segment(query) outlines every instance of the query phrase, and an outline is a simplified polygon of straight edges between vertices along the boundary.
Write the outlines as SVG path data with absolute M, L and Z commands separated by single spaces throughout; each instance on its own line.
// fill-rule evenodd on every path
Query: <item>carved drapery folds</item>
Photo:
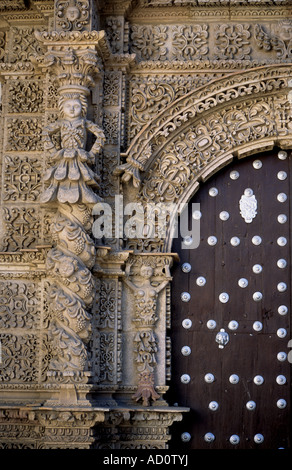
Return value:
M 47 254 L 47 268 L 50 279 L 50 286 L 48 290 L 48 303 L 51 317 L 50 330 L 52 345 L 52 354 L 48 375 L 53 379 L 59 381 L 88 381 L 90 367 L 87 348 L 91 333 L 91 317 L 90 308 L 93 302 L 95 281 L 91 271 L 95 262 L 96 251 L 91 234 L 93 205 L 101 200 L 95 191 L 98 187 L 99 176 L 91 169 L 106 139 L 101 128 L 86 118 L 88 105 L 87 101 L 90 87 L 94 86 L 94 79 L 100 72 L 100 61 L 93 41 L 100 37 L 99 33 L 59 33 L 52 33 L 37 33 L 37 38 L 48 50 L 44 55 L 31 58 L 35 63 L 54 77 L 54 83 L 58 88 L 59 99 L 58 106 L 60 115 L 58 120 L 50 124 L 43 129 L 44 148 L 47 167 L 44 177 L 45 189 L 41 195 L 41 203 L 46 206 L 53 206 L 56 212 L 50 228 L 54 246 Z M 87 144 L 89 132 L 96 138 L 89 151 Z M 57 133 L 61 144 L 58 149 L 54 138 Z M 71 37 L 73 41 L 72 47 L 67 47 Z M 64 40 L 67 46 L 62 47 Z

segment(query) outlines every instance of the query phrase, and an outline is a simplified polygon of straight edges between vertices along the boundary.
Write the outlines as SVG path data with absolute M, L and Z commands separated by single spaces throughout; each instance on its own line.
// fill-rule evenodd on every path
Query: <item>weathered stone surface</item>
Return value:
M 233 159 L 277 146 L 284 149 L 292 146 L 292 34 L 291 5 L 289 0 L 212 0 L 71 1 L 34 0 L 30 2 L 3 0 L 0 4 L 1 155 L 0 352 L 0 448 L 62 448 L 157 449 L 167 448 L 173 422 L 181 420 L 186 409 L 168 406 L 164 398 L 171 374 L 170 313 L 171 268 L 176 256 L 171 251 L 173 219 L 163 211 L 168 203 L 175 213 L 179 205 L 188 201 L 202 182 Z M 134 223 L 141 223 L 147 209 L 152 215 L 140 234 L 129 224 L 129 214 L 118 215 L 129 203 L 137 203 Z M 101 230 L 110 224 L 112 229 L 99 239 L 96 227 Z M 158 209 L 164 218 L 159 223 L 153 215 Z

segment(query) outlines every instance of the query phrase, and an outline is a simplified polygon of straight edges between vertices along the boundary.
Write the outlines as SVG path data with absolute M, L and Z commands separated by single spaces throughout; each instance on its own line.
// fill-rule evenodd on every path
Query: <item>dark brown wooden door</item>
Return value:
M 200 203 L 200 246 L 195 249 L 181 249 L 182 238 L 174 240 L 173 251 L 179 253 L 180 261 L 174 269 L 172 289 L 172 326 L 170 334 L 172 342 L 172 378 L 168 399 L 171 404 L 190 407 L 190 413 L 186 414 L 182 422 L 173 427 L 171 445 L 187 449 L 243 449 L 258 448 L 267 449 L 290 448 L 290 403 L 291 385 L 288 341 L 291 337 L 290 321 L 291 307 L 291 223 L 290 219 L 291 183 L 291 153 L 276 150 L 237 161 L 218 173 L 205 183 L 189 203 L 190 210 L 193 203 Z M 228 343 L 222 347 L 215 339 L 221 329 L 228 335 Z

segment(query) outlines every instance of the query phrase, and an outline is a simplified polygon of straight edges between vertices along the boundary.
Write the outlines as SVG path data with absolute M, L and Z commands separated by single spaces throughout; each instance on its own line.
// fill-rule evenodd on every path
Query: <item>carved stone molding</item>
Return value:
M 270 127 L 274 128 L 273 135 L 278 135 L 277 140 L 285 142 L 290 132 L 289 124 L 285 131 L 277 132 L 276 127 L 282 126 L 273 114 L 269 124 L 269 112 L 266 103 L 268 95 L 275 96 L 272 102 L 282 102 L 288 94 L 288 79 L 291 72 L 291 67 L 283 65 L 279 66 L 263 67 L 239 74 L 231 75 L 227 78 L 215 80 L 211 85 L 207 85 L 189 93 L 171 104 L 147 125 L 143 129 L 133 141 L 125 155 L 128 161 L 115 171 L 123 173 L 122 181 L 127 181 L 132 178 L 135 186 L 139 187 L 141 183 L 140 172 L 148 172 L 158 154 L 161 162 L 161 153 L 177 139 L 177 134 L 181 134 L 180 141 L 185 139 L 184 129 L 188 129 L 198 120 L 197 130 L 192 132 L 191 139 L 195 139 L 191 145 L 198 150 L 193 163 L 196 167 L 188 167 L 187 172 L 193 175 L 194 169 L 197 175 L 202 168 L 201 163 L 204 167 L 215 158 L 214 150 L 218 149 L 222 151 L 226 141 L 221 142 L 218 133 L 214 130 L 215 140 L 209 137 L 210 130 L 204 133 L 205 124 L 199 125 L 200 116 L 204 113 L 207 118 L 212 109 L 212 116 L 218 108 L 218 124 L 220 125 L 226 107 L 226 118 L 234 107 L 233 120 L 226 119 L 226 124 L 233 127 L 228 131 L 232 136 L 239 132 L 236 144 L 229 146 L 228 152 L 243 143 L 245 138 L 240 129 L 240 122 L 243 118 L 242 111 L 236 112 L 236 102 L 238 102 L 238 109 L 243 110 L 242 99 L 250 100 L 246 105 L 247 113 L 252 105 L 252 97 L 258 97 L 259 106 L 266 109 L 260 130 L 260 123 L 256 124 L 255 136 L 257 140 L 261 138 L 271 138 Z M 180 161 L 181 144 L 176 149 L 176 158 Z M 178 195 L 174 194 L 167 199 L 175 201 Z M 216 128 L 216 119 L 210 116 L 212 123 Z M 239 119 L 239 123 L 234 122 L 234 117 Z M 181 183 L 177 179 L 177 184 L 181 187 Z M 184 161 L 183 166 L 189 166 Z M 151 185 L 151 181 L 145 184 Z M 229 105 L 232 99 L 232 106 Z

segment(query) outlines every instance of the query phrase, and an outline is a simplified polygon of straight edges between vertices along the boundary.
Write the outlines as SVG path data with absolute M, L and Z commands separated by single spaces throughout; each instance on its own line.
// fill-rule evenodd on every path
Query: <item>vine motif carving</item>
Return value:
M 6 227 L 6 234 L 2 240 L 1 247 L 1 251 L 15 251 L 15 250 L 31 248 L 34 246 L 36 241 L 40 239 L 41 231 L 41 223 L 36 209 L 31 207 L 25 207 L 21 208 L 15 207 L 3 207 L 4 215 L 4 220 Z
M 274 50 L 277 52 L 277 57 L 283 59 L 292 57 L 292 20 L 287 19 L 279 22 L 278 34 L 270 34 L 266 32 L 263 26 L 259 25 L 255 25 L 255 36 L 256 42 L 259 48 L 267 51 Z
M 8 121 L 7 125 L 8 131 L 8 141 L 6 147 L 6 151 L 43 151 L 42 142 L 42 124 L 39 119 L 35 118 L 19 119 L 21 118 L 15 118 Z

